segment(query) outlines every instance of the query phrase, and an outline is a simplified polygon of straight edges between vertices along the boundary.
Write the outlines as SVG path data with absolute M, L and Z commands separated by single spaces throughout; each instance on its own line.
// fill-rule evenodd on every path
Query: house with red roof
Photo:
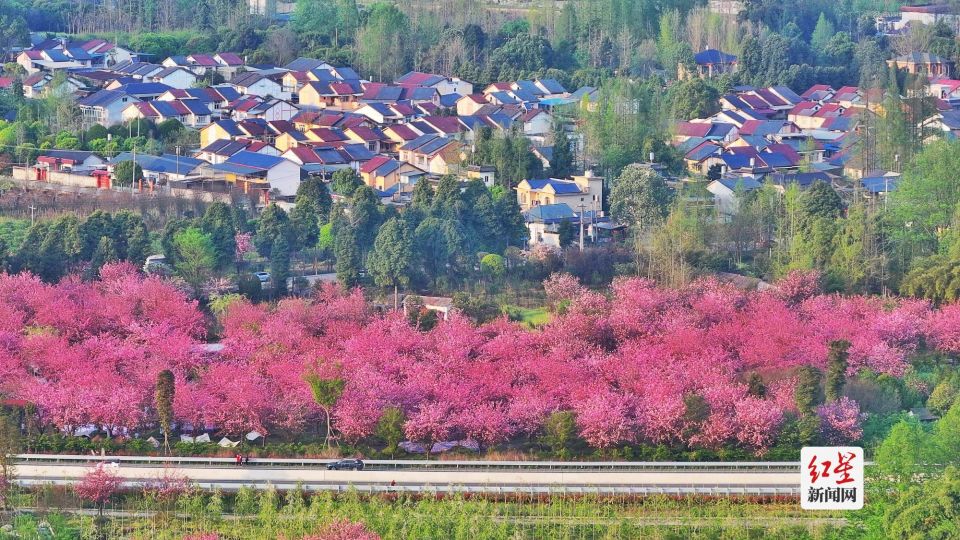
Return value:
M 468 116 L 476 114 L 479 110 L 487 104 L 486 98 L 484 94 L 472 94 L 461 97 L 456 103 L 457 114 L 461 116 Z
M 380 153 L 382 145 L 386 144 L 389 140 L 385 133 L 377 128 L 371 128 L 363 126 L 355 126 L 343 130 L 343 132 L 350 140 L 365 145 L 367 149 L 375 153 Z

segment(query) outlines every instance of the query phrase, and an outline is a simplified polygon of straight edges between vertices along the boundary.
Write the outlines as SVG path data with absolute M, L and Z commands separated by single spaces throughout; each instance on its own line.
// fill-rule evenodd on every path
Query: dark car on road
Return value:
M 327 470 L 352 470 L 359 471 L 363 469 L 364 465 L 363 461 L 359 459 L 344 459 L 333 462 L 327 464 Z

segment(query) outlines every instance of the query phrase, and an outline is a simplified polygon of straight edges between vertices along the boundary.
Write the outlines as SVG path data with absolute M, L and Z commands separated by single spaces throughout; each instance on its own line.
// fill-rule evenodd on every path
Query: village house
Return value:
M 243 150 L 235 154 L 221 164 L 213 165 L 214 175 L 238 186 L 246 193 L 259 190 L 263 192 L 267 202 L 270 197 L 270 192 L 275 191 L 282 198 L 293 198 L 300 183 L 301 167 L 288 159 Z
M 722 178 L 711 182 L 707 186 L 707 190 L 713 195 L 715 207 L 721 217 L 726 218 L 737 214 L 739 210 L 740 196 L 761 187 L 761 183 L 752 178 Z
M 738 61 L 736 56 L 725 53 L 716 49 L 706 49 L 694 55 L 694 61 L 696 72 L 695 74 L 688 73 L 686 68 L 682 63 L 678 65 L 678 78 L 682 80 L 694 75 L 701 77 L 712 78 L 723 74 L 736 72 Z
M 434 134 L 428 134 L 417 138 L 400 147 L 399 152 L 400 160 L 412 164 L 421 169 L 433 174 L 443 175 L 448 174 L 454 174 L 459 170 L 460 156 L 460 143 L 453 139 Z
M 427 172 L 411 164 L 381 155 L 371 159 L 361 166 L 359 172 L 362 180 L 367 186 L 382 192 L 393 192 L 404 193 L 412 191 L 415 184 L 426 176 Z
M 888 61 L 888 65 L 900 70 L 904 70 L 910 74 L 923 75 L 929 77 L 950 77 L 952 72 L 953 64 L 950 60 L 931 53 L 914 52 L 909 54 L 899 56 Z
M 438 75 L 412 71 L 397 78 L 394 83 L 401 86 L 410 86 L 432 88 L 436 89 L 441 96 L 451 94 L 468 95 L 473 93 L 473 85 L 456 77 L 446 77 Z
M 118 155 L 110 161 L 109 170 L 113 173 L 117 164 L 127 161 L 135 160 L 142 170 L 144 177 L 149 186 L 160 186 L 167 185 L 171 182 L 179 182 L 197 179 L 208 174 L 210 164 L 197 158 L 172 154 L 165 154 L 158 156 L 146 154 L 133 154 L 129 152 L 125 152 Z
M 565 203 L 572 209 L 580 210 L 582 206 L 585 210 L 600 211 L 603 192 L 603 177 L 595 176 L 588 170 L 584 175 L 574 176 L 570 180 L 553 178 L 541 179 L 529 179 L 521 181 L 516 188 L 517 194 L 517 201 L 522 210 L 527 210 L 535 206 Z
M 140 100 L 122 91 L 104 89 L 81 99 L 77 101 L 77 106 L 81 113 L 81 122 L 85 130 L 95 124 L 100 124 L 107 128 L 123 122 L 122 114 L 129 104 L 139 102 Z
M 161 83 L 171 88 L 178 89 L 186 89 L 193 88 L 197 81 L 197 75 L 191 71 L 184 68 L 175 66 L 176 67 L 168 67 L 150 75 L 146 78 L 151 82 Z
M 24 97 L 34 99 L 49 95 L 65 96 L 85 88 L 84 83 L 72 76 L 68 76 L 60 78 L 48 72 L 38 72 L 23 79 L 22 84 Z M 54 87 L 57 80 L 60 83 Z
M 352 110 L 359 107 L 359 101 L 363 91 L 358 82 L 337 81 L 327 82 L 312 81 L 303 85 L 298 92 L 298 102 L 301 106 L 319 108 L 334 108 Z
M 289 92 L 284 92 L 282 84 L 278 81 L 283 77 L 279 75 L 267 75 L 258 71 L 249 71 L 239 73 L 232 79 L 227 84 L 235 89 L 239 94 L 257 96 L 265 98 L 270 97 L 286 100 L 289 100 L 291 96 Z

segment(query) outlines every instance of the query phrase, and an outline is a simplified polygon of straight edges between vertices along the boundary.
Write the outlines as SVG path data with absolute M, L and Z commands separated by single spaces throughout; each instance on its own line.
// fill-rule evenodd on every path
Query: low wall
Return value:
M 22 167 L 14 166 L 12 169 L 12 175 L 14 179 L 38 184 L 54 184 L 74 187 L 97 188 L 97 179 L 92 176 L 67 172 L 55 171 L 47 171 L 47 181 L 37 181 L 34 169 L 31 167 Z

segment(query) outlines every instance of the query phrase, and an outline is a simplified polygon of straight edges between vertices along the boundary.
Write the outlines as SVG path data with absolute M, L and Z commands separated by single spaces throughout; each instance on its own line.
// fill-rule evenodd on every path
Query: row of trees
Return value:
M 0 357 L 3 394 L 35 404 L 31 424 L 67 429 L 90 423 L 109 429 L 149 429 L 170 415 L 159 396 L 168 396 L 176 424 L 213 427 L 231 437 L 253 430 L 297 436 L 329 422 L 331 434 L 342 440 L 395 448 L 401 437 L 430 446 L 437 441 L 469 438 L 488 448 L 517 438 L 532 437 L 558 452 L 576 446 L 575 439 L 600 450 L 643 443 L 695 448 L 738 447 L 762 454 L 778 443 L 787 453 L 813 441 L 847 442 L 876 436 L 876 420 L 921 402 L 938 381 L 913 369 L 909 359 L 923 347 L 950 354 L 958 350 L 957 305 L 934 310 L 922 302 L 820 295 L 808 276 L 794 276 L 767 293 L 747 293 L 708 281 L 677 290 L 660 289 L 641 279 L 618 280 L 608 297 L 582 288 L 573 277 L 557 275 L 544 284 L 556 320 L 535 334 L 502 319 L 477 328 L 459 316 L 424 332 L 399 315 L 373 316 L 358 290 L 346 295 L 330 285 L 311 300 L 284 300 L 274 307 L 234 299 L 218 310 L 224 351 L 211 357 L 196 348 L 204 333 L 203 316 L 183 294 L 157 278 L 142 278 L 130 266 L 111 264 L 100 268 L 101 281 L 80 284 L 70 279 L 52 286 L 26 275 L 0 277 L 0 298 L 5 308 L 4 328 L 17 337 Z M 953 378 L 936 387 L 941 406 L 949 408 Z M 174 391 L 157 391 L 158 376 L 167 369 L 174 375 Z
M 98 211 L 82 220 L 69 214 L 53 220 L 39 221 L 29 228 L 18 246 L 0 245 L 0 263 L 5 271 L 14 273 L 24 271 L 31 272 L 49 282 L 55 282 L 68 274 L 75 273 L 90 278 L 95 278 L 104 264 L 119 261 L 128 261 L 137 266 L 141 265 L 150 253 L 151 245 L 149 234 L 140 216 L 130 211 L 120 211 L 114 214 Z
M 483 255 L 490 253 L 502 254 L 508 246 L 522 243 L 525 227 L 515 199 L 509 191 L 487 189 L 481 181 L 472 181 L 463 186 L 454 176 L 443 176 L 435 188 L 426 180 L 415 185 L 410 205 L 399 215 L 392 207 L 383 207 L 370 187 L 356 185 L 346 204 L 338 204 L 333 209 L 329 233 L 335 257 L 338 280 L 348 288 L 358 283 L 365 267 L 376 285 L 393 289 L 396 294 L 399 287 L 450 286 L 463 281 L 474 272 Z
M 726 220 L 718 220 L 714 211 L 698 208 L 696 201 L 705 195 L 688 186 L 676 193 L 667 188 L 665 178 L 644 165 L 629 165 L 613 181 L 608 204 L 613 217 L 632 226 L 635 271 L 677 286 L 707 272 L 728 271 L 776 279 L 796 270 L 814 270 L 823 274 L 826 289 L 854 293 L 879 293 L 895 289 L 904 294 L 940 302 L 950 302 L 960 297 L 960 282 L 954 276 L 960 254 L 957 232 L 960 207 L 960 190 L 953 172 L 959 166 L 957 142 L 937 141 L 929 144 L 904 166 L 902 178 L 891 180 L 892 192 L 884 201 L 856 189 L 845 201 L 831 185 L 819 181 L 802 190 L 794 184 L 783 189 L 768 185 L 755 190 L 739 189 L 736 213 Z

